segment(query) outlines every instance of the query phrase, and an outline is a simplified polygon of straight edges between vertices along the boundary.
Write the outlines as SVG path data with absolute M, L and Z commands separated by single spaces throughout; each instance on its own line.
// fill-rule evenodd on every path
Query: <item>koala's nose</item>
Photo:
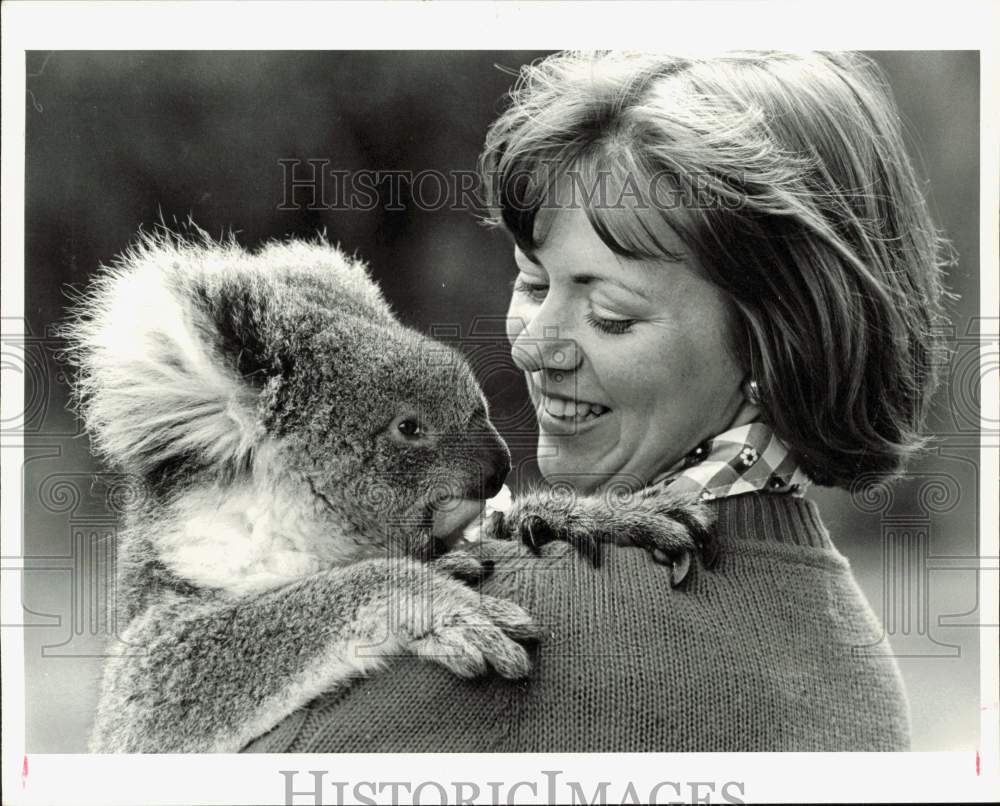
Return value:
M 477 499 L 485 499 L 495 497 L 502 488 L 504 482 L 511 470 L 511 458 L 507 445 L 488 419 L 484 411 L 474 417 L 471 426 L 472 443 L 466 441 L 466 450 L 472 449 L 466 456 L 473 458 L 478 470 L 476 477 L 465 492 L 466 497 Z
M 491 498 L 497 495 L 500 491 L 506 478 L 511 470 L 511 463 L 509 453 L 505 447 L 500 451 L 491 452 L 489 463 L 484 466 L 486 473 L 483 488 L 483 498 Z

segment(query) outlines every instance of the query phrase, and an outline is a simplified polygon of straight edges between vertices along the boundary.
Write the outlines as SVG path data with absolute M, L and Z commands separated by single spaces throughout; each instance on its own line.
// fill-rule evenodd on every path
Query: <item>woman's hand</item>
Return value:
M 711 531 L 712 515 L 706 506 L 696 499 L 673 496 L 661 491 L 654 493 L 645 491 L 617 496 L 604 495 L 576 496 L 568 492 L 541 490 L 527 493 L 516 499 L 508 513 L 495 512 L 484 525 L 483 536 L 494 539 L 520 541 L 537 553 L 546 542 L 567 541 L 596 566 L 600 563 L 602 544 L 633 545 L 647 549 L 656 561 L 671 567 L 671 581 L 674 586 L 680 585 L 688 574 L 692 555 L 698 553 L 705 568 L 713 568 L 717 559 L 717 548 Z

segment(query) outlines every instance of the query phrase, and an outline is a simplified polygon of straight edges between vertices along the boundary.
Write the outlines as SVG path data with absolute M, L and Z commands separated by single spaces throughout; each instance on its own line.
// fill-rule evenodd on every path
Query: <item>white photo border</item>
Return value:
M 588 47 L 701 50 L 774 47 L 782 49 L 973 50 L 980 52 L 981 98 L 980 162 L 981 316 L 994 327 L 992 348 L 996 348 L 998 313 L 998 194 L 1000 190 L 998 100 L 1000 4 L 954 0 L 946 3 L 632 2 L 369 2 L 6 2 L 2 7 L 2 315 L 5 323 L 24 321 L 24 244 L 25 52 L 43 50 L 131 50 L 542 49 Z M 981 738 L 978 752 L 882 754 L 710 754 L 303 756 L 143 756 L 25 755 L 23 630 L 4 626 L 2 659 L 4 803 L 79 803 L 284 803 L 284 770 L 299 770 L 296 787 L 306 790 L 305 770 L 328 771 L 327 781 L 528 781 L 538 785 L 519 789 L 518 802 L 546 802 L 546 771 L 559 771 L 591 793 L 601 780 L 632 781 L 641 794 L 658 782 L 743 781 L 746 802 L 988 801 L 1000 798 L 1000 715 L 997 698 L 1000 649 L 996 628 L 981 628 Z M 21 445 L 2 442 L 2 624 L 19 624 L 21 609 Z M 982 555 L 997 558 L 999 459 L 995 447 L 984 446 L 980 458 Z M 22 376 L 4 366 L 2 421 L 16 420 L 23 406 Z M 982 384 L 983 426 L 1000 421 L 1000 388 Z M 995 613 L 999 606 L 994 577 L 981 570 L 982 612 Z M 982 373 L 994 370 L 985 351 Z M 332 786 L 322 802 L 337 803 Z M 435 802 L 433 788 L 422 802 Z M 479 802 L 491 802 L 486 787 Z M 315 802 L 299 795 L 295 803 Z M 705 32 L 692 42 L 691 31 Z

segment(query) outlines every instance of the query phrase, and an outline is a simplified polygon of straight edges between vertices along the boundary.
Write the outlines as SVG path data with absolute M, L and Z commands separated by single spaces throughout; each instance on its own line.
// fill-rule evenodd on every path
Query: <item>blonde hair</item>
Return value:
M 758 384 L 765 417 L 818 484 L 847 486 L 862 473 L 872 477 L 897 475 L 926 439 L 920 434 L 941 363 L 942 274 L 951 254 L 933 224 L 905 147 L 898 113 L 882 74 L 872 61 L 858 54 L 746 52 L 703 58 L 609 52 L 557 54 L 522 69 L 506 110 L 489 130 L 480 163 L 492 222 L 506 229 L 528 255 L 544 240 L 545 220 L 538 214 L 553 203 L 557 178 L 572 173 L 592 190 L 598 185 L 619 195 L 611 205 L 606 194 L 582 195 L 582 204 L 598 236 L 616 254 L 636 259 L 689 259 L 726 293 L 734 314 L 735 353 Z M 675 255 L 663 245 L 665 228 L 675 232 L 689 255 Z

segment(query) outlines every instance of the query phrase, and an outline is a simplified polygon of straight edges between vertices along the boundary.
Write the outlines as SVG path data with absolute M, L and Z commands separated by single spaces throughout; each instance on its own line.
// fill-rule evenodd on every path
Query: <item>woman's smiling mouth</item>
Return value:
M 580 420 L 595 419 L 609 411 L 607 407 L 594 403 L 556 398 L 543 395 L 541 399 L 543 410 L 554 418 L 572 420 Z
M 562 435 L 574 435 L 590 427 L 612 410 L 608 407 L 598 403 L 548 395 L 543 393 L 533 386 L 529 386 L 531 397 L 535 406 L 541 432 Z

